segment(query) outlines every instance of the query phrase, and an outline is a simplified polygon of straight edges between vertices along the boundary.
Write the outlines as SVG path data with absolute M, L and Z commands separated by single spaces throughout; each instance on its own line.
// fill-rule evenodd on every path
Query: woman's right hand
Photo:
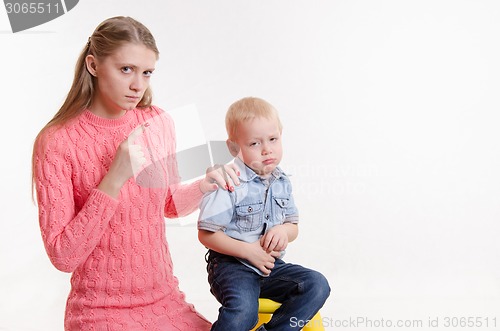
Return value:
M 234 191 L 234 185 L 241 185 L 238 177 L 240 172 L 238 166 L 232 163 L 225 165 L 216 165 L 207 169 L 205 177 L 200 182 L 200 190 L 204 193 L 211 192 L 216 190 L 220 187 L 225 190 Z
M 118 147 L 113 160 L 107 173 L 102 180 L 98 187 L 102 191 L 115 198 L 118 197 L 120 189 L 128 179 L 134 176 L 146 161 L 142 147 L 139 145 L 134 143 L 138 136 L 144 132 L 146 126 L 142 125 L 135 129 Z

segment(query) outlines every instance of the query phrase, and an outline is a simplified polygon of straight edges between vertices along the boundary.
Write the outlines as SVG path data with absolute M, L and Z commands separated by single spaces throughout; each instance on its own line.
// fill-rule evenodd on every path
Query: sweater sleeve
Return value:
M 203 194 L 200 189 L 199 185 L 201 180 L 198 180 L 190 184 L 182 185 L 171 185 L 168 190 L 167 199 L 165 207 L 165 216 L 169 218 L 173 218 L 186 216 L 197 210 L 201 201 Z
M 165 157 L 166 167 L 168 176 L 167 183 L 168 181 L 167 194 L 164 209 L 164 216 L 168 218 L 174 218 L 186 216 L 197 210 L 201 201 L 203 194 L 200 188 L 200 183 L 201 179 L 188 184 L 182 184 L 182 179 L 179 174 L 176 153 L 176 136 L 174 122 L 170 115 L 157 107 L 152 108 L 159 116 L 148 122 L 155 122 L 154 126 L 161 128 L 163 138 L 162 143 L 156 144 L 163 147 L 166 153 Z
M 174 218 L 186 216 L 197 210 L 201 201 L 203 194 L 200 188 L 200 183 L 201 179 L 188 184 L 181 184 L 182 179 L 179 175 L 177 161 L 175 151 L 175 143 L 172 138 L 171 143 L 174 145 L 169 148 L 171 151 L 167 157 L 168 181 L 169 183 L 164 213 L 167 218 Z M 173 131 L 173 125 L 171 129 Z
M 76 211 L 73 193 L 71 156 L 69 149 L 64 146 L 64 139 L 45 139 L 47 142 L 45 146 L 35 146 L 35 161 L 34 165 L 39 213 L 39 222 L 46 251 L 53 265 L 58 269 L 65 272 L 72 272 L 84 262 L 99 242 L 109 221 L 117 209 L 119 202 L 96 188 L 91 191 L 81 210 Z

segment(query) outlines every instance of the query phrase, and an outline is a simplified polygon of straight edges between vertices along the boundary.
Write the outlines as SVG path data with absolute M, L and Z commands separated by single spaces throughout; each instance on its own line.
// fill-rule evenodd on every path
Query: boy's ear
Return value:
M 240 151 L 240 149 L 238 145 L 234 142 L 228 139 L 226 142 L 228 149 L 230 153 L 233 157 L 237 157 Z

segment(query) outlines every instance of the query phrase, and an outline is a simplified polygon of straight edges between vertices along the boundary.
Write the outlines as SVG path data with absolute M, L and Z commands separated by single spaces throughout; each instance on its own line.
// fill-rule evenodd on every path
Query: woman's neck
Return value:
M 127 110 L 121 109 L 111 110 L 104 107 L 100 107 L 96 105 L 92 105 L 89 107 L 89 111 L 90 111 L 97 116 L 104 118 L 111 119 L 116 119 L 121 117 L 126 114 Z

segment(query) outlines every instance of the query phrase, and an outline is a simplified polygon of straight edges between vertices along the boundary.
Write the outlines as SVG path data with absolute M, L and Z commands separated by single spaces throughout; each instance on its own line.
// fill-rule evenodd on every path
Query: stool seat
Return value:
M 254 331 L 263 324 L 268 322 L 272 319 L 272 315 L 281 305 L 281 304 L 272 300 L 264 298 L 259 298 L 258 321 L 257 325 L 250 331 Z M 307 331 L 323 331 L 325 330 L 323 325 L 321 316 L 319 311 L 308 323 L 304 325 L 302 330 Z
M 281 304 L 272 300 L 268 299 L 260 298 L 259 301 L 259 313 L 273 314 L 281 305 Z

